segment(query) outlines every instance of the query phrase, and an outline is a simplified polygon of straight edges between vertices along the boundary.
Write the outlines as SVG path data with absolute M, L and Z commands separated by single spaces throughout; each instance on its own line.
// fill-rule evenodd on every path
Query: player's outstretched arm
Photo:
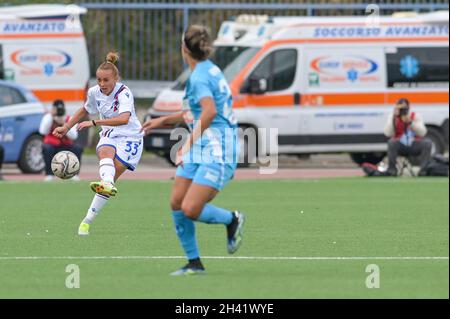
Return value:
M 159 128 L 167 125 L 171 125 L 181 123 L 183 122 L 183 112 L 179 113 L 178 113 L 154 119 L 147 120 L 142 126 L 141 132 L 142 131 L 143 131 L 145 135 L 149 134 L 152 129 Z
M 100 125 L 111 126 L 119 126 L 128 124 L 131 114 L 130 112 L 125 112 L 120 114 L 119 115 L 119 116 L 113 118 L 96 120 L 84 121 L 79 124 L 77 128 L 78 131 L 81 131 L 82 129 Z

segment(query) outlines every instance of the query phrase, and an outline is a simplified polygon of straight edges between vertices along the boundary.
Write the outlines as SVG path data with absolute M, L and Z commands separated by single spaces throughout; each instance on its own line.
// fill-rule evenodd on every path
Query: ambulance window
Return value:
M 243 87 L 244 91 L 248 88 L 249 84 L 248 82 L 250 78 L 255 79 L 267 79 L 267 92 L 284 90 L 290 87 L 293 83 L 296 74 L 297 58 L 297 50 L 293 49 L 282 49 L 273 52 L 266 56 L 263 60 L 255 69 L 248 78 L 246 83 Z
M 260 49 L 259 47 L 252 47 L 241 51 L 241 53 L 230 63 L 222 70 L 227 81 L 232 81 L 235 77 L 247 64 Z
M 448 86 L 449 80 L 449 65 L 448 56 L 449 54 L 448 47 L 441 47 L 425 48 L 411 47 L 409 48 L 397 48 L 392 52 L 387 53 L 386 58 L 387 62 L 388 82 L 389 87 L 436 87 Z
M 0 86 L 0 106 L 4 106 L 18 104 L 26 102 L 24 98 L 21 93 L 20 93 L 16 90 L 12 88 L 3 86 Z
M 216 46 L 213 54 L 210 59 L 222 70 L 224 70 L 227 66 L 244 52 L 248 50 L 249 49 L 248 47 L 236 46 Z
M 260 49 L 259 47 L 236 47 L 238 46 L 230 47 L 225 47 L 217 46 L 214 52 L 210 59 L 222 70 L 227 81 L 232 81 L 237 74 L 241 71 L 250 60 Z M 173 90 L 177 91 L 181 91 L 185 89 L 186 83 L 190 75 L 190 71 L 187 67 L 176 80 L 172 88 Z
M 252 73 L 253 74 L 249 77 L 251 78 L 262 79 L 266 79 L 268 80 L 270 78 L 273 53 L 272 53 L 263 60 L 256 68 Z
M 288 89 L 292 84 L 294 80 L 296 72 L 297 60 L 297 52 L 294 48 L 289 50 L 281 50 L 275 52 L 273 70 L 272 91 L 278 91 Z

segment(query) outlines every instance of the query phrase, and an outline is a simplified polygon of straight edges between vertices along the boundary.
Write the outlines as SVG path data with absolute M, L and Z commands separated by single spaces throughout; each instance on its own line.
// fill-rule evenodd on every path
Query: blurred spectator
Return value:
M 0 144 L 0 180 L 3 180 L 2 172 L 1 171 L 4 158 L 4 150 L 2 146 Z
M 73 152 L 81 162 L 81 157 L 83 150 L 79 145 L 75 145 L 74 142 L 78 137 L 78 133 L 75 126 L 69 131 L 65 137 L 61 138 L 55 137 L 52 133 L 55 128 L 60 126 L 69 121 L 70 117 L 66 115 L 65 106 L 63 100 L 55 100 L 52 107 L 51 112 L 46 114 L 43 118 L 40 125 L 39 133 L 44 136 L 43 155 L 44 157 L 46 174 L 45 181 L 51 181 L 54 177 L 51 167 L 51 162 L 54 155 L 59 152 L 65 150 Z M 75 176 L 73 180 L 79 180 L 79 176 Z
M 388 142 L 388 153 L 389 165 L 387 171 L 389 175 L 396 176 L 397 174 L 397 158 L 399 155 L 407 157 L 414 156 L 420 156 L 421 172 L 422 172 L 431 157 L 432 142 L 425 137 L 427 130 L 421 117 L 418 113 L 411 112 L 409 100 L 402 98 L 397 102 L 393 111 L 389 116 L 384 131 L 385 135 L 391 139 Z

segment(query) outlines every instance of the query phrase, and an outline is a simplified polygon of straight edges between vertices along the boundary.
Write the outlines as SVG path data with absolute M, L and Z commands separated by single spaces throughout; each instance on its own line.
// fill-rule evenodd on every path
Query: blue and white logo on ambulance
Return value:
M 11 55 L 11 61 L 20 68 L 21 75 L 44 75 L 48 76 L 59 75 L 73 75 L 74 71 L 68 68 L 72 62 L 72 57 L 67 53 L 63 51 L 54 49 L 21 49 L 13 52 Z
M 400 61 L 400 71 L 405 77 L 410 79 L 414 77 L 419 73 L 420 69 L 419 60 L 414 57 L 415 56 L 409 55 L 404 56 Z
M 340 57 L 322 56 L 311 61 L 310 68 L 317 72 L 321 77 L 323 79 L 333 79 L 333 81 L 349 81 L 354 82 L 361 79 L 369 80 L 371 76 L 374 76 L 379 67 L 377 63 L 373 60 L 365 57 L 348 56 Z

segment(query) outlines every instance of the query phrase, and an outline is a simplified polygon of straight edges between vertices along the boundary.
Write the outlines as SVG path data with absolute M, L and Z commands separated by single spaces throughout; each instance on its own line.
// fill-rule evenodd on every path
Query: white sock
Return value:
M 92 222 L 95 218 L 100 212 L 107 202 L 109 198 L 105 196 L 99 194 L 95 194 L 87 214 L 83 221 L 84 223 L 91 224 Z
M 113 159 L 109 158 L 105 158 L 100 160 L 99 165 L 100 165 L 99 169 L 99 173 L 102 180 L 106 182 L 114 183 L 115 169 Z

